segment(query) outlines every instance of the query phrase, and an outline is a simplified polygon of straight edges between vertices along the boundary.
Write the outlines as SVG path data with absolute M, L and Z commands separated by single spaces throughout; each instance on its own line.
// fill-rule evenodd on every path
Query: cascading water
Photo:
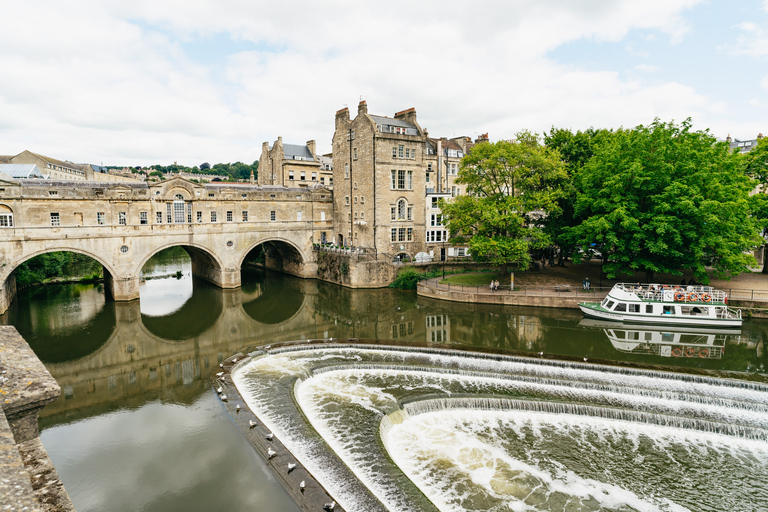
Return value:
M 752 383 L 573 363 L 433 350 L 362 346 L 299 346 L 258 355 L 235 373 L 235 383 L 252 409 L 348 510 L 639 510 L 763 510 L 768 508 L 768 490 L 762 484 L 768 476 L 768 387 Z

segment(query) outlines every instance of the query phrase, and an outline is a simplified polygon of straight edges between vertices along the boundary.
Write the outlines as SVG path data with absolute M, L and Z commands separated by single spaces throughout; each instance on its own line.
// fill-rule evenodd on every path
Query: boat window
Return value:
M 663 342 L 674 342 L 674 333 L 662 333 L 662 337 L 661 338 Z
M 617 303 L 617 304 L 614 309 L 614 311 L 621 312 L 626 312 L 626 304 L 624 303 Z
M 646 305 L 646 311 L 644 311 L 648 314 L 653 314 L 653 305 Z
M 640 311 L 640 304 L 629 304 L 629 312 L 635 313 L 639 313 Z
M 611 309 L 612 305 L 613 307 L 614 302 L 610 300 L 607 300 L 604 306 L 607 309 Z
M 635 340 L 639 340 L 639 335 L 640 333 L 636 331 L 631 331 L 627 333 L 627 339 Z
M 644 339 L 649 342 L 652 341 L 652 333 L 650 332 L 645 332 L 644 335 Z
M 663 308 L 663 314 L 670 314 L 670 315 L 674 314 L 674 306 L 664 305 Z

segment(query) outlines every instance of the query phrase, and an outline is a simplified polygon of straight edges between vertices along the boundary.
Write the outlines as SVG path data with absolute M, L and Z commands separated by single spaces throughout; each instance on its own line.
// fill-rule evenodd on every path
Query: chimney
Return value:
M 361 100 L 359 103 L 358 108 L 358 116 L 363 114 L 367 114 L 368 110 L 367 109 L 367 104 L 365 100 Z
M 762 139 L 763 138 L 763 134 L 761 133 L 760 133 L 757 135 L 757 139 L 758 141 Z
M 414 125 L 417 125 L 416 118 L 416 112 L 415 108 L 411 108 L 406 110 L 398 112 L 394 115 L 395 119 L 399 119 Z
M 730 144 L 732 141 L 732 139 L 729 133 L 728 136 L 726 138 L 726 142 Z
M 308 148 L 313 158 L 313 160 L 317 161 L 316 152 L 316 141 L 314 140 L 309 140 L 311 141 L 307 141 L 306 145 Z
M 337 111 L 335 117 L 335 124 L 337 131 L 341 124 L 345 124 L 349 123 L 350 117 L 348 108 L 344 107 L 343 109 Z

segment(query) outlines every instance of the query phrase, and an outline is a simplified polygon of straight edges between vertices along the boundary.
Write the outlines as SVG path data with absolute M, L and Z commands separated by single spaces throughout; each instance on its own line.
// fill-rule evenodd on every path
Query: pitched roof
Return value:
M 395 119 L 384 116 L 370 115 L 371 118 L 379 125 L 385 125 L 399 127 L 410 128 L 415 130 L 417 128 L 411 124 L 399 119 Z
M 314 160 L 313 156 L 310 151 L 309 148 L 305 145 L 283 144 L 284 155 L 286 159 L 294 159 L 293 156 L 298 156 L 310 161 Z

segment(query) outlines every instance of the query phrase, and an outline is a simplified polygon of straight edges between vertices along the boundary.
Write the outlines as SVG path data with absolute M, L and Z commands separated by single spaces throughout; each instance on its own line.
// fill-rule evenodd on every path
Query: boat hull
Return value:
M 735 318 L 731 319 L 707 317 L 702 316 L 698 317 L 684 317 L 668 315 L 653 315 L 631 314 L 608 311 L 596 308 L 597 304 L 583 303 L 579 303 L 580 308 L 584 314 L 592 318 L 635 324 L 650 325 L 667 325 L 698 326 L 716 328 L 726 328 L 741 327 L 742 323 L 742 318 Z

